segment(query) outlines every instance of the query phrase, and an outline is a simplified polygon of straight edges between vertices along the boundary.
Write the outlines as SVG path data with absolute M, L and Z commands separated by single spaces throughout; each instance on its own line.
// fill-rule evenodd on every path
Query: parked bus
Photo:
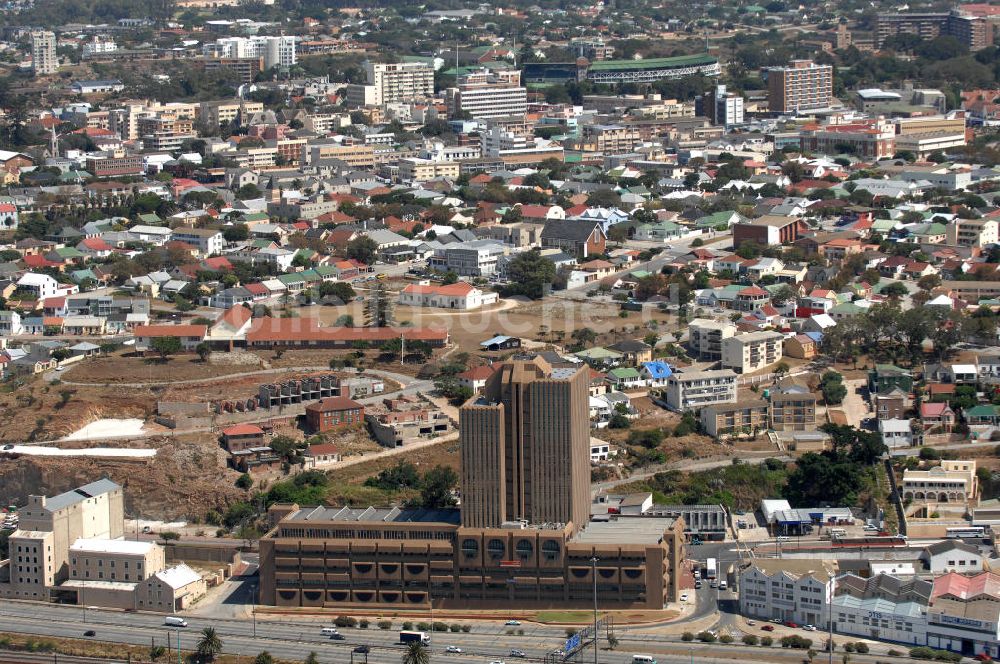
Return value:
M 405 630 L 400 632 L 399 637 L 399 643 L 406 644 L 411 642 L 418 641 L 426 645 L 430 644 L 430 637 L 426 632 L 420 631 L 409 631 Z
M 967 527 L 955 527 L 946 529 L 946 538 L 953 538 L 964 539 L 967 538 L 982 538 L 986 536 L 986 532 L 985 527 L 979 526 L 971 526 Z

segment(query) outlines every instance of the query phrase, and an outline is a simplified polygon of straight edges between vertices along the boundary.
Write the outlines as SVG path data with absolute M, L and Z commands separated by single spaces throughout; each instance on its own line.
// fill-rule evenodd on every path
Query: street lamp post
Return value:
M 596 565 L 599 559 L 595 556 L 591 558 L 593 582 L 593 617 L 594 623 L 593 627 L 594 633 L 594 664 L 598 664 L 599 654 L 598 610 L 597 603 L 597 572 Z
M 257 586 L 252 584 L 251 589 L 252 611 L 253 633 L 253 637 L 256 638 L 256 610 L 255 612 L 256 604 L 256 592 Z
M 177 660 L 177 664 L 181 664 L 181 638 L 180 627 L 176 627 L 176 642 Z

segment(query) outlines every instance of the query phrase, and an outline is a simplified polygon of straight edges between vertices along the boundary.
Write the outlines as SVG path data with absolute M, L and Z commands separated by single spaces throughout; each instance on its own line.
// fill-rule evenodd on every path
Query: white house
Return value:
M 171 239 L 175 241 L 184 242 L 196 247 L 203 256 L 218 254 L 222 252 L 225 246 L 225 240 L 222 231 L 217 229 L 197 228 L 178 228 L 173 231 Z
M 475 309 L 497 302 L 498 294 L 491 292 L 484 292 L 466 282 L 459 282 L 452 284 L 439 286 L 411 284 L 404 288 L 399 297 L 399 303 L 404 305 L 426 307 L 437 307 L 451 309 Z
M 979 572 L 983 570 L 983 556 L 978 548 L 960 541 L 952 540 L 946 540 L 928 546 L 921 554 L 921 560 L 924 564 L 926 569 L 933 574 L 940 574 L 952 571 L 962 573 Z
M 20 314 L 15 311 L 0 311 L 0 336 L 9 336 L 18 335 L 23 332 L 23 328 Z
M 37 300 L 61 295 L 65 295 L 75 291 L 62 286 L 53 278 L 48 275 L 29 272 L 25 274 L 18 280 L 17 285 L 18 290 L 24 290 L 32 292 Z
M 914 438 L 909 419 L 883 419 L 878 422 L 879 430 L 884 444 L 890 449 L 912 447 L 914 443 Z

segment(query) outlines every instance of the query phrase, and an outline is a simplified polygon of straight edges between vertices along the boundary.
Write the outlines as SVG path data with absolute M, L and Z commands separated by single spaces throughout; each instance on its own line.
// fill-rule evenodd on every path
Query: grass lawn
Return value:
M 541 611 L 536 614 L 537 621 L 544 623 L 579 623 L 594 619 L 591 611 L 569 610 L 571 611 Z

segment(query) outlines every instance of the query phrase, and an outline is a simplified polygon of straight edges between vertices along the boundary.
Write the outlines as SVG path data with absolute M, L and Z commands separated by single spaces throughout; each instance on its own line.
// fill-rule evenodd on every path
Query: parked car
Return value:
M 688 593 L 682 593 L 680 596 L 680 602 L 684 602 L 688 601 L 689 597 Z
M 799 626 L 798 624 L 792 621 L 784 621 L 784 626 L 791 628 L 798 628 Z
M 446 647 L 445 652 L 450 653 L 462 653 L 462 649 L 461 648 L 457 646 L 450 645 Z
M 516 649 L 512 649 L 509 653 L 509 657 L 516 658 L 525 658 L 527 654 L 522 651 Z
M 766 624 L 761 627 L 762 630 L 765 631 L 769 632 L 773 632 L 775 628 L 774 626 L 770 624 Z
M 514 619 L 510 619 L 505 622 L 505 625 L 510 626 L 520 626 L 521 624 L 518 620 Z
M 756 624 L 754 620 L 748 619 L 747 621 L 746 619 L 746 624 L 749 626 L 753 626 Z
M 357 646 L 352 650 L 356 653 L 366 654 L 370 652 L 370 647 L 364 644 Z
M 816 631 L 816 627 L 810 624 L 807 624 L 802 627 L 805 631 Z

